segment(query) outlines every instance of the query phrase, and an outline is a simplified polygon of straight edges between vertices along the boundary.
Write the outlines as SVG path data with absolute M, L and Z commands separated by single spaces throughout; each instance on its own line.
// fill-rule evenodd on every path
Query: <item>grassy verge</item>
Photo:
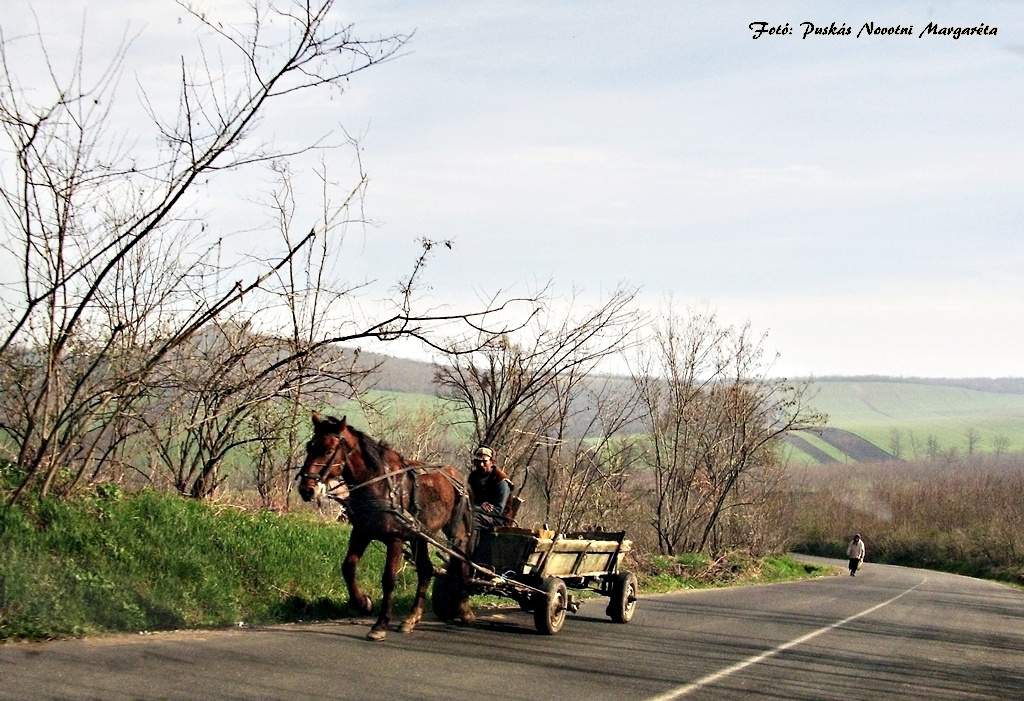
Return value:
M 740 551 L 730 551 L 715 557 L 699 553 L 689 553 L 674 557 L 655 556 L 638 561 L 638 584 L 643 593 L 659 593 L 679 590 L 789 581 L 835 574 L 837 570 L 832 567 L 801 563 L 789 557 L 778 555 L 756 558 Z
M 340 618 L 351 614 L 339 568 L 350 532 L 346 526 L 325 523 L 303 514 L 280 515 L 206 504 L 151 490 L 128 496 L 112 485 L 104 485 L 74 501 L 44 501 L 0 511 L 0 639 L 45 639 L 133 631 L 207 628 Z M 817 573 L 784 557 L 754 560 L 735 554 L 716 560 L 694 557 L 653 559 L 636 565 L 642 592 L 810 576 Z M 380 597 L 379 577 L 383 564 L 383 546 L 372 544 L 360 567 L 360 586 L 377 602 Z M 395 608 L 398 616 L 409 610 L 416 581 L 411 565 L 400 573 Z
M 110 486 L 72 502 L 43 502 L 0 512 L 0 639 L 41 639 L 111 632 L 231 626 L 341 617 L 347 614 L 347 595 L 338 569 L 348 540 L 348 529 L 338 524 L 325 524 L 303 515 L 279 515 L 212 506 L 149 490 L 129 497 Z M 360 584 L 377 601 L 383 549 L 371 546 L 360 570 Z M 413 575 L 404 570 L 398 604 L 408 607 Z

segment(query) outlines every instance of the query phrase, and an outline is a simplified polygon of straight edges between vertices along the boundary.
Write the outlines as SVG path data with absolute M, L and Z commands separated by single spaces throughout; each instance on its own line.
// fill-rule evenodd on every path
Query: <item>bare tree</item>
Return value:
M 531 485 L 542 498 L 542 521 L 559 531 L 578 530 L 600 526 L 608 528 L 618 522 L 618 507 L 630 499 L 626 486 L 639 457 L 635 439 L 628 432 L 636 418 L 637 400 L 622 378 L 580 376 L 571 373 L 553 384 L 551 390 L 556 396 L 547 430 L 542 439 L 537 441 L 537 450 L 530 465 Z
M 17 67 L 27 40 L 0 35 L 0 124 L 5 138 L 0 153 L 0 300 L 0 381 L 18 389 L 0 400 L 0 430 L 25 478 L 12 499 L 31 486 L 43 494 L 71 489 L 81 479 L 113 463 L 153 410 L 153 383 L 174 374 L 176 358 L 188 356 L 190 340 L 207 330 L 249 324 L 251 340 L 280 325 L 280 307 L 270 299 L 288 285 L 279 285 L 318 241 L 330 240 L 344 222 L 364 222 L 360 208 L 338 207 L 301 235 L 286 235 L 282 247 L 228 258 L 222 235 L 214 235 L 195 211 L 200 189 L 215 188 L 224 175 L 282 163 L 305 152 L 332 146 L 315 135 L 298 134 L 298 146 L 276 147 L 260 131 L 261 118 L 273 105 L 286 106 L 302 93 L 342 92 L 350 77 L 398 55 L 408 35 L 359 38 L 351 25 L 334 22 L 334 0 L 287 0 L 278 4 L 253 0 L 248 25 L 226 23 L 188 3 L 179 3 L 201 33 L 198 59 L 181 59 L 177 100 L 168 113 L 153 96 L 143 92 L 143 104 L 156 128 L 158 149 L 141 148 L 129 133 L 115 133 L 111 115 L 128 43 L 119 45 L 95 82 L 89 82 L 81 49 L 67 77 L 61 75 L 39 30 L 31 64 L 44 66 L 51 83 L 22 84 Z M 429 343 L 436 325 L 462 322 L 479 331 L 490 308 L 475 314 L 418 312 L 414 290 L 435 241 L 423 240 L 421 253 L 386 311 L 359 314 L 357 300 L 312 324 L 293 324 L 290 352 L 259 352 L 264 364 L 244 368 L 283 390 L 277 376 L 309 377 L 303 360 L 331 345 L 365 339 L 419 338 Z M 322 311 L 325 299 L 356 294 L 361 285 L 324 279 L 302 289 L 292 286 L 290 304 L 308 301 Z M 346 200 L 359 203 L 367 180 L 361 166 Z M 240 403 L 251 407 L 275 393 L 257 392 Z M 199 477 L 198 492 L 207 493 L 216 476 Z M 225 405 L 210 409 L 220 421 L 228 410 Z M 224 443 L 208 443 L 213 455 L 224 452 Z M 233 387 L 236 399 L 243 385 L 228 372 Z
M 661 552 L 668 554 L 717 548 L 722 544 L 723 515 L 751 505 L 756 494 L 763 502 L 768 493 L 749 489 L 750 483 L 771 484 L 764 477 L 777 469 L 779 439 L 788 431 L 810 428 L 824 419 L 804 405 L 809 385 L 796 386 L 768 377 L 762 338 L 751 337 L 749 325 L 739 329 L 719 326 L 715 315 L 692 313 L 685 318 L 669 312 L 656 328 L 652 345 L 639 356 L 634 373 L 635 389 L 643 407 L 647 438 L 646 458 L 654 481 L 650 493 L 653 525 Z
M 213 322 L 176 349 L 148 380 L 148 400 L 138 415 L 147 439 L 136 443 L 159 456 L 160 470 L 145 476 L 156 483 L 168 482 L 177 492 L 196 498 L 210 497 L 229 474 L 225 469 L 234 459 L 233 472 L 242 474 L 242 483 L 252 482 L 266 502 L 272 499 L 273 474 L 263 474 L 261 470 L 286 470 L 288 455 L 281 450 L 293 422 L 289 397 L 302 389 L 309 395 L 338 391 L 342 386 L 354 387 L 369 371 L 355 367 L 356 357 L 328 347 L 302 357 L 302 362 L 279 364 L 278 359 L 292 352 L 288 340 L 254 333 L 248 323 L 230 321 L 226 323 Z M 237 464 L 240 459 L 246 460 L 246 465 Z
M 982 438 L 980 433 L 976 427 L 971 426 L 966 429 L 964 435 L 966 443 L 966 452 L 968 456 L 973 456 Z
M 483 333 L 471 339 L 452 342 L 442 349 L 437 381 L 454 406 L 465 416 L 475 442 L 492 446 L 501 453 L 503 466 L 512 473 L 528 467 L 539 449 L 552 439 L 549 433 L 570 416 L 566 403 L 577 393 L 581 382 L 606 358 L 621 351 L 639 321 L 632 304 L 636 290 L 620 288 L 596 308 L 576 312 L 574 302 L 563 312 L 556 311 L 556 301 L 548 297 L 528 326 L 516 335 Z
M 1008 452 L 1011 443 L 1010 439 L 1006 434 L 1000 433 L 995 436 L 993 440 L 993 448 L 995 460 L 998 465 L 1001 457 Z
M 923 450 L 920 439 L 916 435 L 913 430 L 907 429 L 907 437 L 913 459 L 917 461 L 921 457 Z
M 695 315 L 686 323 L 670 314 L 667 323 L 656 328 L 651 346 L 643 347 L 634 370 L 636 389 L 644 410 L 645 427 L 650 443 L 646 460 L 651 467 L 653 508 L 652 521 L 661 551 L 672 554 L 682 545 L 704 506 L 705 481 L 701 477 L 698 459 L 698 441 L 708 417 L 700 408 L 707 390 L 725 369 L 718 353 L 727 331 L 718 327 L 714 317 Z
M 376 435 L 388 436 L 388 442 L 400 447 L 405 458 L 428 463 L 452 464 L 460 458 L 458 441 L 450 429 L 446 408 L 434 402 L 409 403 L 405 401 L 397 402 L 391 396 L 375 400 L 371 411 L 367 412 L 371 429 Z
M 904 451 L 903 433 L 899 428 L 893 427 L 889 433 L 888 447 L 891 455 L 898 460 L 902 459 Z

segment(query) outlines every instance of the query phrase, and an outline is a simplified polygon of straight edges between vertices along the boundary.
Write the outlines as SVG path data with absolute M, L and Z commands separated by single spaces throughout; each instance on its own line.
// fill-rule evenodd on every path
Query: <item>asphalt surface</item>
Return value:
M 839 576 L 802 582 L 642 597 L 632 623 L 617 625 L 604 616 L 604 600 L 586 603 L 556 637 L 536 634 L 530 616 L 519 611 L 485 612 L 474 626 L 447 625 L 428 619 L 410 636 L 393 632 L 380 644 L 364 640 L 370 620 L 211 632 L 180 632 L 34 644 L 0 644 L 0 699 L 458 699 L 560 699 L 666 701 L 673 699 L 1024 699 L 1024 592 L 994 583 L 937 573 L 870 564 L 857 577 Z

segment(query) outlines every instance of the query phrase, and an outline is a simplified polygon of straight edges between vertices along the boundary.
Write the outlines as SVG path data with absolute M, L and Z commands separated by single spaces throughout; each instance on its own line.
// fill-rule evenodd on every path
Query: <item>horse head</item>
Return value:
M 349 435 L 346 418 L 322 417 L 314 411 L 312 417 L 314 430 L 313 435 L 306 445 L 306 457 L 298 476 L 298 493 L 304 501 L 309 502 L 320 496 L 332 496 L 332 493 L 344 487 L 343 472 L 347 452 L 351 447 L 346 443 Z

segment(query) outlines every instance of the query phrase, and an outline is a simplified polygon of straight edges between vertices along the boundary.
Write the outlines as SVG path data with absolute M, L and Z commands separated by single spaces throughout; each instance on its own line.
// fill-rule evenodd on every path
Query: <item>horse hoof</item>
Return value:
M 399 631 L 400 633 L 407 634 L 411 633 L 416 627 L 416 622 L 411 622 L 406 621 L 401 624 Z
M 466 625 L 472 625 L 475 621 L 475 614 L 469 606 L 464 606 L 460 608 L 458 619 L 459 622 Z
M 367 635 L 365 639 L 372 641 L 381 641 L 385 639 L 387 634 L 386 628 L 379 628 L 373 627 Z
M 363 597 L 363 599 L 357 603 L 356 607 L 359 612 L 364 615 L 370 615 L 373 610 L 373 605 L 372 600 L 368 597 Z

